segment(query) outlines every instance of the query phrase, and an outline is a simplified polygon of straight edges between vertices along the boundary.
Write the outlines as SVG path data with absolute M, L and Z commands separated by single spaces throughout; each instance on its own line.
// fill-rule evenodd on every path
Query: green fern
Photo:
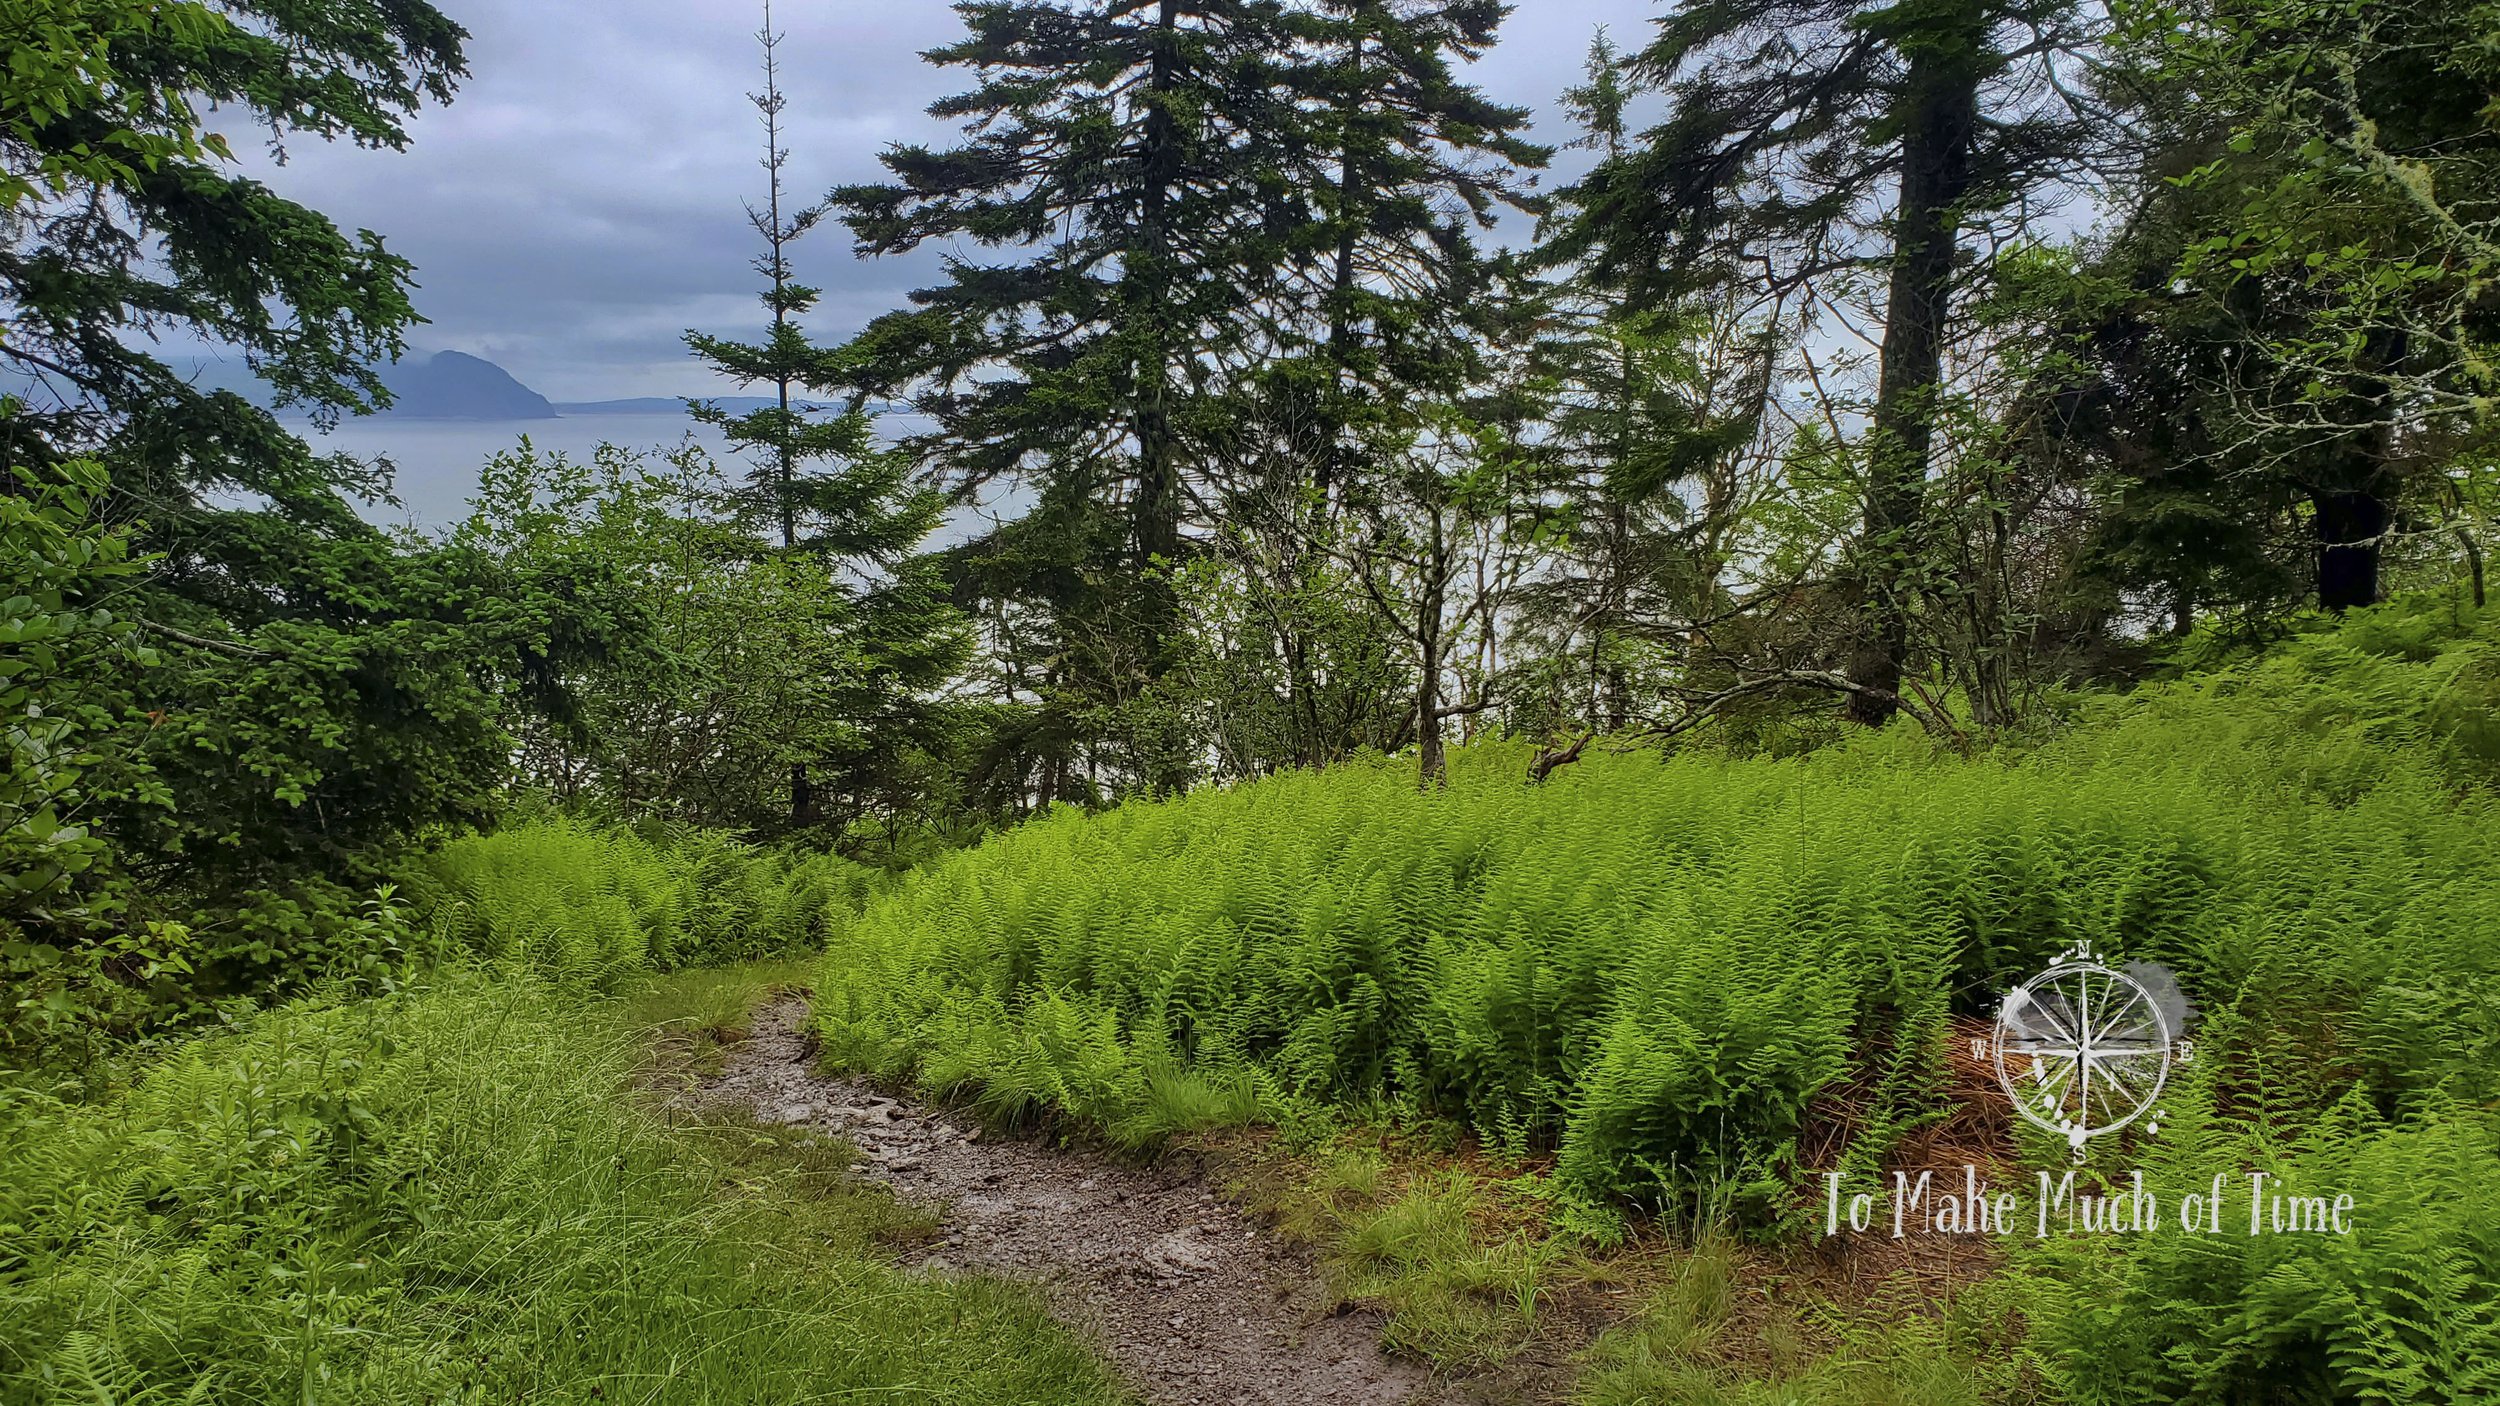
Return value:
M 819 948 L 878 882 L 871 871 L 836 857 L 787 855 L 747 845 L 717 833 L 684 829 L 653 837 L 550 820 L 456 840 L 430 854 L 413 888 L 449 945 L 569 980 L 604 985 L 628 973 L 724 963 Z

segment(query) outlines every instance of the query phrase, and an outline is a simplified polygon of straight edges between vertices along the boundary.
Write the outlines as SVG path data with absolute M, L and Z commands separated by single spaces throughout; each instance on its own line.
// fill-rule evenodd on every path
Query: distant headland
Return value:
M 393 404 L 364 419 L 483 422 L 498 423 L 581 417 L 629 415 L 685 415 L 686 397 L 642 397 L 553 403 L 492 361 L 468 353 L 446 350 L 429 355 L 415 354 L 380 369 Z M 233 361 L 202 361 L 187 369 L 193 382 L 204 389 L 229 389 L 261 405 L 272 404 L 271 389 Z M 744 413 L 778 403 L 760 396 L 718 396 L 703 398 L 733 413 Z M 794 407 L 813 411 L 828 408 L 811 402 Z M 281 411 L 291 418 L 303 415 L 299 406 Z

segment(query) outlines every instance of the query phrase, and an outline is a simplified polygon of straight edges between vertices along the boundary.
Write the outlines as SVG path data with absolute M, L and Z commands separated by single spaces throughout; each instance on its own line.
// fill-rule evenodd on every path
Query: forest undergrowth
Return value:
M 410 890 L 434 937 L 447 949 L 492 962 L 512 962 L 555 980 L 608 986 L 630 975 L 750 961 L 783 953 L 817 950 L 866 896 L 889 881 L 884 873 L 835 855 L 760 848 L 722 833 L 690 827 L 653 826 L 650 834 L 552 817 L 452 841 L 433 850 L 411 875 Z
M 1263 1123 L 1319 1139 L 1346 1126 L 1440 1127 L 1530 1183 L 1550 1234 L 1602 1250 L 1640 1226 L 1795 1245 L 1815 1234 L 1815 1173 L 1881 1174 L 1914 1131 L 1950 1113 L 1943 1049 L 1953 1015 L 1992 1012 L 1995 995 L 2073 946 L 2170 967 L 2197 1007 L 2196 1056 L 2165 1088 L 2161 1133 L 2094 1150 L 2088 1180 L 2136 1168 L 2172 1192 L 2217 1169 L 2353 1189 L 2371 1233 L 2333 1236 L 2012 1243 L 2002 1305 L 2032 1325 L 2022 1350 L 1997 1354 L 1992 1391 L 2089 1402 L 2233 1401 L 2288 1379 L 2314 1400 L 2481 1400 L 2500 1352 L 2500 1200 L 2500 1144 L 2491 1112 L 2500 1024 L 2488 996 L 2500 950 L 2500 852 L 2491 780 L 2500 757 L 2500 625 L 2440 606 L 2388 607 L 2236 662 L 2115 697 L 2076 697 L 2058 726 L 2022 743 L 1967 755 L 1901 729 L 1796 758 L 1613 752 L 1523 786 L 1524 751 L 1486 746 L 1460 755 L 1447 790 L 1418 792 L 1400 767 L 1354 765 L 1032 824 L 923 869 L 837 934 L 819 972 L 817 1021 L 831 1059 L 971 1103 L 994 1119 L 1145 1147 L 1186 1131 Z M 1600 1347 L 1590 1400 L 1713 1400 L 1699 1387 L 1769 1381 L 1660 1345 L 1654 1312 Z M 1453 1190 L 1424 1184 L 1333 1228 L 1352 1282 L 1385 1277 L 1361 1252 L 1381 1214 L 1448 1226 Z M 1836 1166 L 1805 1166 L 1800 1140 L 1837 1117 L 1846 1123 Z M 2009 1165 L 2060 1166 L 2064 1145 L 2027 1135 L 2000 1150 Z M 1459 1299 L 1516 1301 L 1534 1275 L 1487 1273 Z M 1975 1391 L 1969 1353 L 1945 1342 L 1941 1358 Z
M 539 821 L 440 847 L 407 884 L 419 939 L 395 973 L 286 1004 L 75 1092 L 18 1080 L 0 1106 L 1 1400 L 474 1400 L 674 1379 L 720 1401 L 912 1387 L 934 1400 L 1114 1401 L 1100 1367 L 1017 1292 L 896 1274 L 878 1248 L 915 1216 L 844 1176 L 841 1154 L 753 1127 L 658 1127 L 633 1092 L 654 1047 L 697 1070 L 772 991 L 813 979 L 825 1057 L 977 1108 L 999 1124 L 1146 1152 L 1179 1142 L 1319 1256 L 1340 1295 L 1387 1309 L 1391 1343 L 1502 1399 L 1693 1403 L 2229 1403 L 2288 1388 L 2299 1402 L 2484 1400 L 2500 1350 L 2494 979 L 2500 888 L 2491 785 L 2500 749 L 2500 624 L 2394 607 L 2123 696 L 2079 696 L 2038 736 L 1969 754 L 1899 729 L 1798 757 L 1598 752 L 1530 787 L 1518 747 L 1463 750 L 1442 792 L 1384 760 L 1027 825 L 904 877 L 712 837 Z M 2094 1149 L 2086 1184 L 2136 1169 L 2171 1190 L 2225 1167 L 2354 1191 L 2365 1233 L 2336 1237 L 2010 1238 L 1960 1260 L 1818 1236 L 1817 1173 L 1876 1174 L 1932 1149 L 1966 1097 L 1943 1053 L 2007 984 L 2084 940 L 2109 956 L 2167 964 L 2197 1005 L 2197 1057 L 2165 1089 L 2160 1133 Z M 2065 1164 L 2063 1147 L 2029 1137 L 1971 1150 L 1999 1174 Z

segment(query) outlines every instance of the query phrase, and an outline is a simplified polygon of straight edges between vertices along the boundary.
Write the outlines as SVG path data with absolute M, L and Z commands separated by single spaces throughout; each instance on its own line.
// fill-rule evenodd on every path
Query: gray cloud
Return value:
M 678 340 L 688 326 L 737 335 L 761 320 L 742 203 L 761 194 L 761 126 L 745 96 L 760 85 L 757 6 L 720 0 L 601 0 L 598 4 L 437 0 L 471 31 L 471 78 L 451 106 L 418 116 L 405 154 L 298 145 L 282 169 L 256 158 L 273 185 L 351 227 L 372 228 L 418 267 L 419 347 L 462 349 L 490 357 L 554 399 L 715 392 Z M 877 152 L 896 140 L 945 141 L 951 133 L 923 110 L 965 80 L 917 58 L 961 31 L 951 8 L 935 0 L 782 0 L 774 19 L 782 32 L 790 184 L 799 195 L 878 174 Z M 1627 43 L 1645 36 L 1655 0 L 1526 0 L 1472 77 L 1496 99 L 1535 107 L 1550 130 L 1555 95 L 1577 78 L 1591 32 L 1603 22 Z M 935 260 L 854 261 L 845 231 L 829 226 L 799 247 L 800 275 L 827 292 L 814 326 L 827 339 L 844 335 L 930 277 Z

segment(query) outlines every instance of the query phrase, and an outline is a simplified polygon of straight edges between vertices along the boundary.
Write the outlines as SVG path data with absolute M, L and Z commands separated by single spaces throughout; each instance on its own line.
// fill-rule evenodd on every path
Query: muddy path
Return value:
M 817 1077 L 802 1034 L 804 1002 L 785 997 L 759 1012 L 752 1035 L 727 1047 L 723 1068 L 687 1094 L 696 1106 L 740 1110 L 760 1122 L 804 1127 L 847 1141 L 862 1152 L 861 1174 L 942 1215 L 943 1240 L 906 1258 L 929 1273 L 980 1272 L 1038 1285 L 1059 1318 L 1092 1338 L 1144 1399 L 1162 1406 L 1420 1406 L 1436 1399 L 1424 1368 L 1390 1358 L 1378 1345 L 1379 1320 L 1368 1312 L 1342 1312 L 1306 1256 L 1219 1199 L 1185 1167 L 1139 1166 L 1017 1139 L 986 1137 L 971 1119 L 886 1095 L 864 1082 Z

